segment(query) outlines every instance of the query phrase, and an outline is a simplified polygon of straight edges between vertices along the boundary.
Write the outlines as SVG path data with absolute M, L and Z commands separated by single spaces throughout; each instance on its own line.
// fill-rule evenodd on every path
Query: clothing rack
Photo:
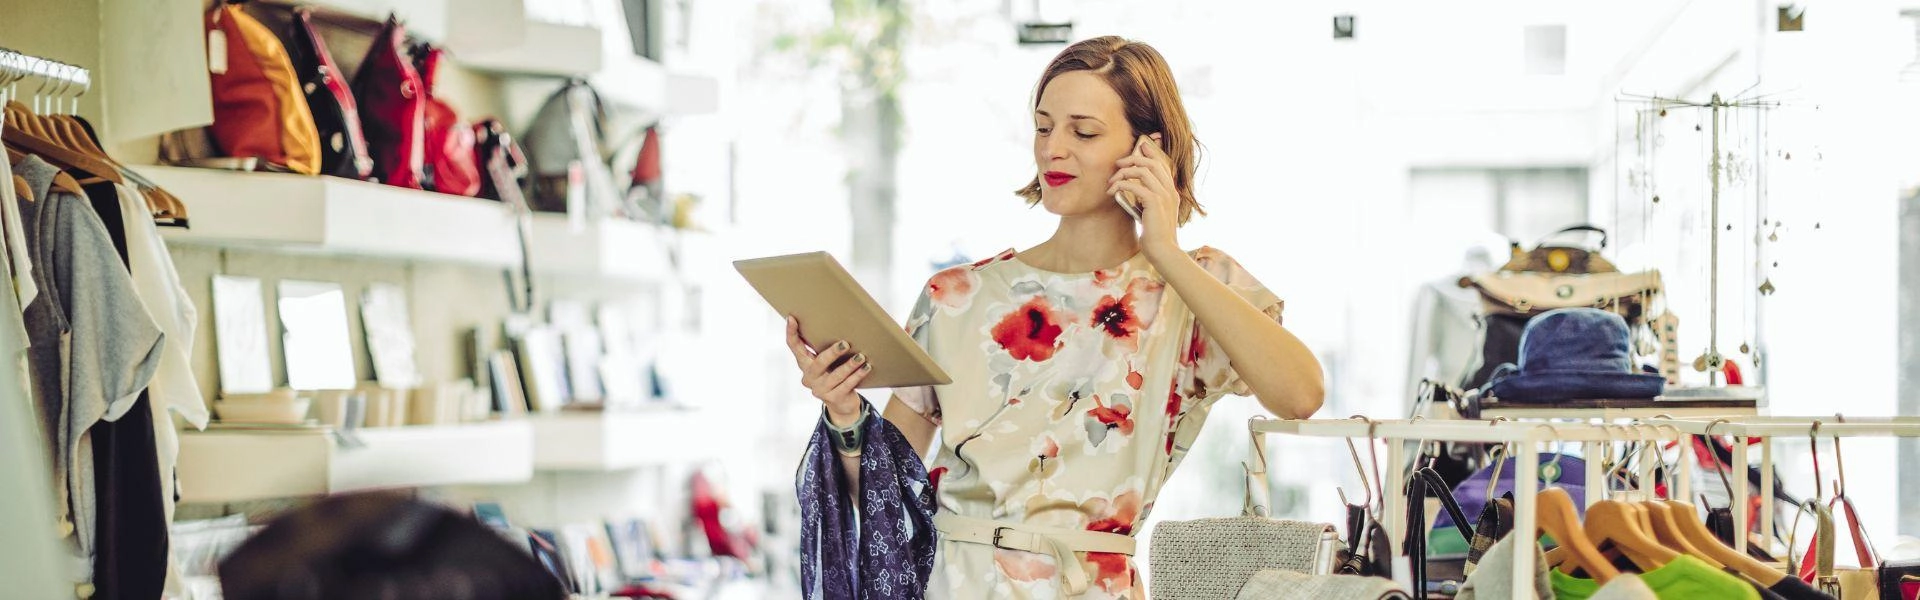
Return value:
M 1532 423 L 1508 421 L 1422 420 L 1369 420 L 1359 417 L 1347 419 L 1281 420 L 1253 417 L 1248 424 L 1253 439 L 1253 460 L 1266 465 L 1261 436 L 1272 433 L 1309 437 L 1387 441 L 1388 455 L 1381 498 L 1384 505 L 1381 523 L 1387 530 L 1389 543 L 1397 557 L 1405 537 L 1405 495 L 1399 492 L 1407 480 L 1405 446 L 1398 441 L 1514 444 L 1514 532 L 1531 532 L 1537 527 L 1536 504 L 1540 487 L 1538 467 L 1518 468 L 1538 464 L 1541 444 L 1586 443 L 1590 457 L 1602 455 L 1591 450 L 1611 443 L 1676 441 L 1686 434 L 1680 427 L 1653 423 L 1622 425 L 1598 423 Z M 1515 552 L 1512 589 L 1533 589 L 1535 553 Z M 1605 488 L 1604 471 L 1590 458 L 1586 472 L 1587 490 L 1585 499 L 1589 506 L 1603 498 Z M 1690 445 L 1681 443 L 1680 493 L 1690 495 Z M 1252 478 L 1262 491 L 1268 488 L 1265 468 Z M 1653 465 L 1640 464 L 1642 481 L 1652 479 Z
M 1773 440 L 1778 437 L 1801 438 L 1826 437 L 1830 438 L 1879 437 L 1920 438 L 1920 417 L 1885 417 L 1851 418 L 1835 414 L 1829 417 L 1802 417 L 1656 418 L 1643 421 L 1649 425 L 1674 428 L 1692 435 L 1733 435 L 1731 468 L 1737 473 L 1749 463 L 1749 444 L 1739 443 L 1738 438 L 1759 438 L 1761 450 L 1760 497 L 1771 499 L 1774 495 Z M 1730 476 L 1731 499 L 1747 498 L 1750 482 L 1746 476 Z M 1749 517 L 1747 502 L 1731 501 L 1733 520 L 1742 530 Z M 1773 540 L 1776 533 L 1773 510 L 1763 510 L 1760 516 L 1762 534 Z M 1743 552 L 1748 548 L 1747 535 L 1736 535 L 1734 549 Z
M 84 95 L 91 87 L 90 71 L 83 67 L 37 57 L 0 47 L 0 82 L 11 83 L 30 77 L 44 80 L 51 83 L 62 84 L 71 89 L 77 85 L 78 91 L 75 95 Z
M 36 102 L 44 98 L 50 103 L 47 108 L 72 114 L 78 111 L 78 99 L 91 90 L 91 74 L 88 68 L 34 56 L 0 47 L 0 101 L 17 100 L 14 87 L 21 81 L 30 78 L 37 78 L 52 86 L 50 90 L 43 87 L 32 92 Z M 146 190 L 162 190 L 160 185 L 130 168 L 116 164 L 120 176 Z M 187 227 L 184 206 L 170 195 L 166 195 L 173 205 L 168 218 L 159 220 L 160 226 Z M 154 208 L 156 218 L 161 215 L 161 209 Z M 37 104 L 33 110 L 43 110 Z M 62 99 L 72 103 L 63 105 Z

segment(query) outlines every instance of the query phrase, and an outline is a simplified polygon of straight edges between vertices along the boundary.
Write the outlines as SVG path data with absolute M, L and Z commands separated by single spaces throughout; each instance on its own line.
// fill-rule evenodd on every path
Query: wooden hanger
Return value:
M 1662 545 L 1639 526 L 1639 517 L 1632 512 L 1629 504 L 1611 500 L 1603 500 L 1587 508 L 1584 529 L 1589 538 L 1597 544 L 1604 546 L 1609 543 L 1620 549 L 1625 556 L 1644 572 L 1660 568 L 1678 557 L 1679 553 Z
M 1541 490 L 1536 497 L 1536 529 L 1546 531 L 1566 552 L 1568 564 L 1583 570 L 1599 584 L 1604 585 L 1621 573 L 1602 554 L 1580 525 L 1580 517 L 1569 494 L 1563 489 L 1555 487 Z M 1538 531 L 1530 532 L 1528 537 L 1537 537 Z
M 15 175 L 11 177 L 15 190 L 17 198 L 30 202 L 34 201 L 31 188 L 23 177 Z
M 1679 552 L 1699 559 L 1718 569 L 1725 569 L 1728 565 L 1717 556 L 1700 547 L 1682 529 L 1678 522 L 1682 519 L 1675 515 L 1675 509 L 1664 502 L 1658 501 L 1650 501 L 1640 505 L 1647 512 L 1651 520 L 1650 531 L 1654 533 L 1654 537 L 1665 546 Z
M 1679 531 L 1703 554 L 1767 587 L 1771 587 L 1787 576 L 1785 572 L 1774 568 L 1746 554 L 1727 546 L 1711 533 L 1700 520 L 1694 506 L 1684 502 L 1667 500 L 1662 503 L 1667 506 Z
M 44 129 L 28 127 L 29 123 L 40 124 L 38 118 L 25 107 L 16 101 L 9 101 L 6 106 L 9 122 L 18 123 L 22 126 L 6 128 L 0 135 L 1 140 L 26 152 L 38 155 L 47 160 L 98 177 L 118 183 L 123 181 L 113 165 L 101 159 L 67 147 L 61 143 L 50 138 Z

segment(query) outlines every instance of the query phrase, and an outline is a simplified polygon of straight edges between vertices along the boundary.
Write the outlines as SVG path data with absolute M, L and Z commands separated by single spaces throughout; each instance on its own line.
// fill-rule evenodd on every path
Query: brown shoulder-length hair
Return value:
M 1051 61 L 1034 90 L 1032 104 L 1037 109 L 1040 96 L 1051 81 L 1062 74 L 1075 71 L 1090 71 L 1102 77 L 1121 98 L 1133 138 L 1150 133 L 1160 133 L 1162 150 L 1169 156 L 1180 200 L 1178 223 L 1184 226 L 1194 213 L 1206 214 L 1193 195 L 1192 187 L 1199 156 L 1199 146 L 1170 69 L 1161 54 L 1147 44 L 1115 36 L 1104 36 L 1075 43 L 1064 50 Z M 1031 205 L 1041 201 L 1041 186 L 1037 175 L 1016 193 Z

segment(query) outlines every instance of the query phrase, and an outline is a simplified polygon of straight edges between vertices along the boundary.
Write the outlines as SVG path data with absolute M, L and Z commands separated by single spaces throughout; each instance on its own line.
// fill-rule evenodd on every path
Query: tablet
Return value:
M 824 252 L 807 253 L 736 261 L 734 266 L 757 292 L 782 316 L 791 315 L 798 319 L 802 334 L 809 343 L 824 345 L 845 339 L 853 351 L 866 354 L 873 370 L 858 387 L 863 389 L 910 387 L 951 383 L 951 378 L 901 328 L 832 256 Z

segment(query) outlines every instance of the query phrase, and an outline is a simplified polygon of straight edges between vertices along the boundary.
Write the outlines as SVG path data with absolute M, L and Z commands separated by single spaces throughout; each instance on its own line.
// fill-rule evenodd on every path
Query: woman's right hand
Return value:
M 855 388 L 872 372 L 864 354 L 855 354 L 846 360 L 840 361 L 852 351 L 846 341 L 839 341 L 824 350 L 816 352 L 801 334 L 798 322 L 793 316 L 787 316 L 786 343 L 802 373 L 801 381 L 825 407 L 828 417 L 835 426 L 850 427 L 859 419 L 863 406 L 863 400 Z

